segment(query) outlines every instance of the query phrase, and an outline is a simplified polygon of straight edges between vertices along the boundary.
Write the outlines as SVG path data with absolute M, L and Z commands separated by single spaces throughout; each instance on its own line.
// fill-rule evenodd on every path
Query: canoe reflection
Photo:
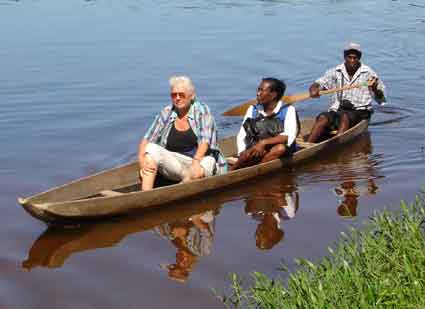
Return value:
M 255 188 L 257 189 L 245 199 L 246 204 L 245 209 L 245 213 L 253 219 L 259 221 L 255 233 L 256 245 L 258 249 L 265 250 L 271 249 L 284 238 L 284 231 L 282 227 L 282 220 L 288 220 L 294 217 L 299 207 L 299 195 L 296 191 L 297 187 L 293 184 L 294 176 L 290 175 L 285 175 L 261 183 L 261 186 Z
M 185 277 L 179 273 L 190 272 L 198 257 L 207 254 L 211 251 L 212 238 L 214 231 L 214 217 L 221 205 L 220 199 L 198 199 L 190 202 L 171 205 L 158 209 L 145 211 L 131 217 L 119 218 L 105 222 L 82 226 L 78 228 L 66 229 L 59 227 L 49 227 L 44 232 L 33 244 L 26 260 L 22 262 L 22 267 L 28 271 L 37 266 L 53 268 L 61 267 L 69 257 L 75 253 L 99 248 L 112 247 L 116 245 L 127 236 L 136 233 L 151 230 L 156 228 L 156 232 L 170 239 L 178 251 L 176 263 L 168 265 L 170 271 L 170 277 L 174 275 L 180 278 Z

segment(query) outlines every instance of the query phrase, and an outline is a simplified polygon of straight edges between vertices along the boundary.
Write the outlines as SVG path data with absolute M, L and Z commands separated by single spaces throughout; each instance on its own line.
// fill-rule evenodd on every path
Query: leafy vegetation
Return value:
M 401 202 L 401 211 L 396 213 L 387 211 L 374 215 L 362 230 L 352 229 L 349 234 L 342 233 L 342 239 L 335 249 L 329 248 L 329 255 L 323 259 L 316 265 L 307 260 L 301 259 L 296 261 L 301 267 L 295 273 L 291 274 L 286 284 L 280 279 L 271 279 L 258 272 L 253 273 L 250 287 L 244 288 L 240 277 L 235 274 L 231 275 L 232 286 L 230 296 L 221 296 L 221 300 L 229 307 L 244 308 L 376 308 L 384 307 L 399 308 L 425 308 L 425 210 L 423 197 L 417 197 L 414 203 L 407 205 Z

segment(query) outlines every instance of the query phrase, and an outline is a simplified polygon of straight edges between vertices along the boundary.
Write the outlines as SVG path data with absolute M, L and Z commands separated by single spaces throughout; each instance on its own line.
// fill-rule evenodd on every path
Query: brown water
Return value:
M 420 3 L 382 0 L 374 1 L 176 1 L 172 3 L 131 0 L 120 1 L 14 1 L 0 0 L 0 69 L 0 203 L 2 210 L 0 229 L 0 308 L 214 308 L 220 306 L 210 289 L 228 287 L 228 274 L 233 271 L 247 278 L 252 271 L 261 271 L 272 276 L 288 276 L 277 270 L 283 259 L 292 271 L 295 258 L 301 257 L 317 261 L 338 240 L 341 232 L 365 222 L 370 215 L 385 208 L 397 210 L 401 199 L 411 201 L 424 183 L 425 164 L 424 121 L 424 93 L 425 7 Z M 169 205 L 137 215 L 69 229 L 48 228 L 27 214 L 16 202 L 17 196 L 26 196 L 95 172 L 135 159 L 139 140 L 161 107 L 168 103 L 167 79 L 171 74 L 186 73 L 194 79 L 200 98 L 208 103 L 216 115 L 221 136 L 235 134 L 241 119 L 221 117 L 220 112 L 253 97 L 259 79 L 264 76 L 275 76 L 286 79 L 289 94 L 305 91 L 312 80 L 342 60 L 342 44 L 348 40 L 358 40 L 364 47 L 363 61 L 378 72 L 388 88 L 389 105 L 375 110 L 368 133 L 346 148 L 291 171 L 267 176 L 218 193 Z M 296 105 L 302 117 L 311 117 L 326 108 L 326 98 Z

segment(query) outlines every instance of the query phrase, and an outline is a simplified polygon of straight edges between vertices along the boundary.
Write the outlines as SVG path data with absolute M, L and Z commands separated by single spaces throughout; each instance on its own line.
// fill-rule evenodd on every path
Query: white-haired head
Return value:
M 182 76 L 174 76 L 170 77 L 169 82 L 170 88 L 172 89 L 178 86 L 182 86 L 193 95 L 195 94 L 195 88 L 191 80 L 188 76 L 180 75 Z

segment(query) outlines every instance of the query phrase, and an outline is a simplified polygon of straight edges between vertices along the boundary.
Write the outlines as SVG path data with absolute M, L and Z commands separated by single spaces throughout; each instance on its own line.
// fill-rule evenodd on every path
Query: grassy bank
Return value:
M 245 288 L 237 274 L 232 274 L 231 294 L 221 300 L 230 307 L 250 308 L 361 308 L 380 307 L 409 308 L 425 308 L 425 205 L 423 197 L 418 197 L 415 202 L 410 205 L 401 204 L 401 211 L 396 213 L 388 211 L 375 215 L 361 231 L 353 230 L 348 234 L 343 234 L 340 242 L 333 250 L 329 248 L 329 255 L 315 265 L 307 260 L 297 260 L 302 267 L 291 275 L 286 283 L 278 279 L 270 279 L 260 273 L 253 273 L 252 284 Z

